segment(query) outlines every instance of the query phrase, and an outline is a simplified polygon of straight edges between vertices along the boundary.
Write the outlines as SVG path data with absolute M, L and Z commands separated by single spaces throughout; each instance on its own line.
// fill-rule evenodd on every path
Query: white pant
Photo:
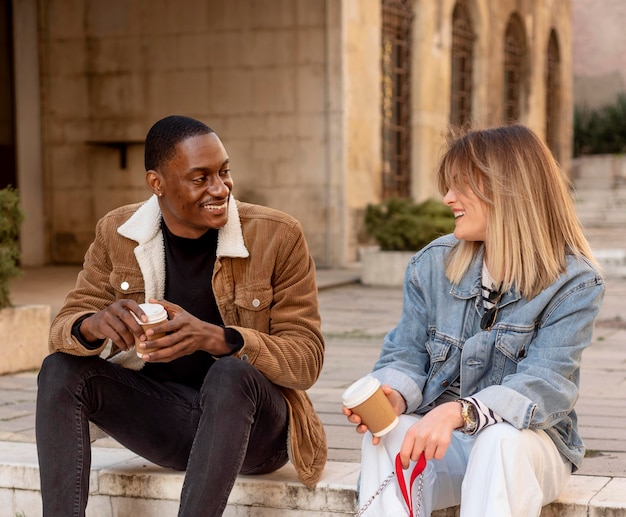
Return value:
M 450 445 L 443 460 L 430 460 L 425 468 L 420 517 L 429 517 L 432 511 L 461 504 L 461 517 L 535 517 L 540 515 L 541 507 L 555 500 L 566 486 L 571 474 L 571 464 L 561 456 L 551 439 L 542 431 L 518 430 L 505 422 L 487 427 L 473 437 L 455 431 Z M 406 432 L 420 417 L 413 415 L 402 415 L 396 428 L 382 438 L 379 446 L 372 446 L 370 433 L 365 434 L 362 447 L 362 465 L 359 490 L 359 506 L 364 505 L 378 489 L 385 478 L 395 470 L 395 459 Z M 371 504 L 363 517 L 407 517 L 408 510 L 395 478 Z M 413 486 L 413 508 L 417 507 L 418 479 Z M 408 483 L 409 474 L 413 468 L 414 462 L 404 473 Z

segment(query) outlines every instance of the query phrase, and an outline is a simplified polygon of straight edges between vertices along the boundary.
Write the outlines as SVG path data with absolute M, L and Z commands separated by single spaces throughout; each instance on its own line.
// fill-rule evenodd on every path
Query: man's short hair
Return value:
M 155 123 L 148 132 L 145 143 L 145 153 L 144 158 L 146 171 L 151 170 L 156 170 L 165 163 L 174 157 L 178 143 L 191 137 L 212 133 L 214 132 L 210 127 L 199 121 L 189 117 L 173 115 L 164 118 Z

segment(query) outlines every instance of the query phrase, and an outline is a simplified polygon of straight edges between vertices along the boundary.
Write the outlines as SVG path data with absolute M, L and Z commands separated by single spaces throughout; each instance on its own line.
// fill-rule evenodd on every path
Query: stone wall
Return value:
M 46 263 L 79 263 L 92 239 L 96 220 L 117 205 L 146 199 L 142 144 L 146 132 L 157 119 L 173 113 L 200 118 L 216 130 L 230 154 L 237 198 L 282 209 L 300 219 L 317 266 L 343 266 L 357 259 L 358 245 L 364 242 L 362 218 L 366 204 L 381 200 L 381 0 L 110 0 L 51 0 L 38 3 L 38 20 L 31 16 L 30 25 L 39 27 L 41 92 L 42 183 L 24 182 L 27 194 L 40 193 L 45 214 Z M 521 120 L 543 136 L 546 124 L 545 57 L 550 30 L 557 32 L 561 59 L 561 105 L 559 147 L 564 166 L 568 169 L 571 152 L 571 0 L 467 0 L 476 30 L 472 117 L 478 126 L 502 124 L 504 29 L 511 14 L 516 11 L 524 22 L 529 50 Z M 412 163 L 411 196 L 418 200 L 437 195 L 434 174 L 450 111 L 451 18 L 455 0 L 424 2 L 415 0 L 412 51 L 411 148 Z M 25 246 L 36 233 L 21 236 Z
M 146 198 L 142 140 L 153 122 L 169 114 L 185 114 L 205 121 L 220 135 L 230 155 L 237 198 L 280 208 L 300 218 L 315 254 L 324 258 L 327 202 L 327 55 L 325 3 L 319 1 L 269 0 L 258 2 L 239 0 L 190 0 L 154 2 L 143 0 L 102 2 L 95 0 L 53 0 L 41 3 L 43 26 L 43 82 L 46 101 L 44 143 L 50 212 L 51 256 L 52 262 L 79 262 L 92 238 L 95 221 L 114 206 Z M 108 144 L 127 145 L 125 168 L 121 163 L 121 150 Z
M 626 57 L 623 51 L 626 45 L 626 33 L 623 29 L 626 18 L 626 3 L 622 0 L 574 0 L 573 5 L 573 55 L 574 97 L 576 105 L 584 105 L 594 108 L 614 101 L 616 94 L 626 91 Z
M 571 64 L 571 30 L 570 26 L 571 4 L 570 0 L 523 0 L 470 0 L 468 4 L 476 35 L 473 71 L 473 124 L 478 127 L 504 124 L 503 99 L 504 36 L 508 19 L 514 11 L 519 14 L 524 24 L 528 49 L 527 74 L 522 91 L 521 122 L 528 125 L 541 136 L 545 137 L 546 115 L 546 99 L 545 76 L 548 39 L 553 28 L 557 34 L 561 59 L 560 90 L 560 122 L 559 155 L 565 168 L 569 168 L 571 152 L 571 121 L 572 85 L 570 76 Z M 456 0 L 446 0 L 439 2 L 421 2 L 415 23 L 413 75 L 414 92 L 413 105 L 413 198 L 420 199 L 438 195 L 433 177 L 449 118 L 450 96 L 452 13 Z

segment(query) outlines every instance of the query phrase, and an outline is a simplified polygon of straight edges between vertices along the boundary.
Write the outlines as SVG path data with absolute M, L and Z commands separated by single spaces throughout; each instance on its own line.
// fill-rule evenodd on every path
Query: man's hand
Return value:
M 135 345 L 135 336 L 140 337 L 143 333 L 142 327 L 135 319 L 131 313 L 132 312 L 143 321 L 147 319 L 144 313 L 136 302 L 132 300 L 123 299 L 116 301 L 104 309 L 86 318 L 81 322 L 80 329 L 80 333 L 87 341 L 94 342 L 104 339 L 111 339 L 114 345 L 123 350 L 127 350 Z
M 388 385 L 384 384 L 382 387 L 383 391 L 390 402 L 397 416 L 401 414 L 406 410 L 406 402 L 400 393 L 392 388 Z M 368 427 L 362 423 L 360 416 L 354 413 L 349 409 L 342 405 L 342 411 L 348 418 L 350 422 L 357 425 L 356 430 L 359 434 L 363 434 L 368 431 Z M 373 436 L 372 439 L 372 445 L 379 445 L 381 438 Z
M 221 326 L 208 323 L 197 318 L 186 311 L 178 305 L 162 300 L 150 299 L 150 303 L 158 303 L 164 306 L 168 313 L 169 320 L 146 330 L 146 340 L 142 340 L 137 347 L 137 353 L 142 355 L 143 360 L 153 362 L 168 362 L 180 357 L 189 355 L 198 350 L 202 350 L 214 355 L 228 354 L 231 350 L 226 342 L 224 330 Z M 150 341 L 152 335 L 164 333 L 167 335 Z

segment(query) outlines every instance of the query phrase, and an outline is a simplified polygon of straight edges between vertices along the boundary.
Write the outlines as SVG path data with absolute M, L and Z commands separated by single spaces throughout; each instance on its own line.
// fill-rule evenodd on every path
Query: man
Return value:
M 87 502 L 90 461 L 89 420 L 129 449 L 158 465 L 186 471 L 179 516 L 221 516 L 237 475 L 273 472 L 291 459 L 302 483 L 312 487 L 320 478 L 327 454 L 324 430 L 305 391 L 317 380 L 323 363 L 324 343 L 320 328 L 314 265 L 298 221 L 285 214 L 268 208 L 234 201 L 229 158 L 218 136 L 203 123 L 186 117 L 172 116 L 159 121 L 149 130 L 145 145 L 146 182 L 154 195 L 146 202 L 117 208 L 100 220 L 77 281 L 51 326 L 50 354 L 44 361 L 39 375 L 36 426 L 44 516 L 84 515 Z M 146 322 L 146 316 L 138 304 L 150 301 L 164 305 L 170 319 L 144 332 L 132 313 Z M 110 342 L 110 360 L 99 357 Z

